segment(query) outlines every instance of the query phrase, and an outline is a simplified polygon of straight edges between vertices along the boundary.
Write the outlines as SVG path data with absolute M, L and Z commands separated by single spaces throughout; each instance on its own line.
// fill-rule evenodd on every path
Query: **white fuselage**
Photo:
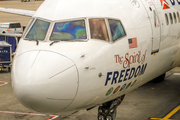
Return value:
M 75 110 L 96 106 L 116 98 L 131 91 L 136 88 L 161 75 L 180 64 L 180 48 L 180 22 L 177 15 L 180 8 L 177 1 L 174 0 L 175 4 L 171 4 L 172 0 L 167 0 L 170 9 L 163 9 L 164 2 L 161 4 L 160 0 L 152 0 L 156 2 L 149 0 L 65 0 L 46 0 L 37 11 L 33 17 L 35 19 L 45 20 L 50 22 L 50 26 L 44 40 L 37 42 L 24 39 L 26 35 L 26 32 L 21 39 L 13 62 L 12 75 L 13 89 L 17 98 L 23 105 L 40 112 L 46 112 L 51 113 Z M 50 39 L 54 24 L 60 21 L 75 20 L 77 19 L 84 19 L 86 24 L 87 39 L 83 41 L 62 41 L 49 45 L 53 42 Z M 104 40 L 92 39 L 90 31 L 89 20 L 93 18 L 100 18 L 105 19 L 106 23 L 108 19 L 115 19 L 121 21 L 126 33 L 125 36 L 113 42 L 110 33 L 109 26 L 108 29 L 109 42 Z M 134 47 L 130 47 L 129 40 L 135 39 L 137 42 Z M 165 14 L 167 14 L 169 19 L 169 23 L 167 26 Z M 172 25 L 169 16 L 171 12 L 173 19 L 173 23 Z M 176 23 L 173 14 L 174 12 L 176 15 Z

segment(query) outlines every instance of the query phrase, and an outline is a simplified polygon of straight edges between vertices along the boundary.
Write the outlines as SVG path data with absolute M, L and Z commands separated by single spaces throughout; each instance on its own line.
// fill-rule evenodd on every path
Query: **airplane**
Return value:
M 32 17 L 21 38 L 14 57 L 11 75 L 12 79 L 12 87 L 16 97 L 26 107 L 42 113 L 55 113 L 85 109 L 89 110 L 99 105 L 97 120 L 115 120 L 116 116 L 116 109 L 120 104 L 126 94 L 135 89 L 152 80 L 159 82 L 164 81 L 166 72 L 180 65 L 180 14 L 179 0 L 45 0 L 37 11 L 22 10 L 7 8 L 0 8 L 0 12 L 7 12 Z

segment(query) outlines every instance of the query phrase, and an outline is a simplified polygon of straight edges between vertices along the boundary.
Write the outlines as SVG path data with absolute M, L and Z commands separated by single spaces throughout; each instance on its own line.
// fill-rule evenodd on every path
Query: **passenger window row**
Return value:
M 174 12 L 172 13 L 167 14 L 169 13 L 165 13 L 165 15 L 166 25 L 173 24 L 180 23 L 180 17 L 179 12 L 175 12 L 177 13 Z

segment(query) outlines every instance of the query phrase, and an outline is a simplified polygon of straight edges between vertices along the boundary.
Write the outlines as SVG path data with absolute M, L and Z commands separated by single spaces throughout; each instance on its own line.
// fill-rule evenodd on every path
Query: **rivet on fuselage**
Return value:
M 98 73 L 100 74 L 97 76 L 102 77 L 102 73 Z
M 80 58 L 86 57 L 85 56 L 85 54 L 82 54 Z
M 87 66 L 83 69 L 89 69 L 89 66 Z

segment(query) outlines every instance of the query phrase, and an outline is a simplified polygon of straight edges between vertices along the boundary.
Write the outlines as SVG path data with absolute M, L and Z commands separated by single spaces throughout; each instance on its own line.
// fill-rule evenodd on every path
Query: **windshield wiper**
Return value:
M 36 40 L 36 44 L 38 47 L 39 44 L 39 40 Z
M 29 39 L 25 38 L 25 40 L 34 41 L 36 41 L 36 45 L 39 45 L 39 40 L 35 39 Z
M 51 46 L 55 43 L 57 43 L 63 41 L 73 41 L 71 39 L 67 39 L 69 40 L 65 39 L 63 40 L 57 40 L 50 43 L 50 47 Z
M 55 43 L 61 42 L 60 41 L 59 39 L 58 41 L 54 41 L 50 43 L 50 47 L 51 46 Z

